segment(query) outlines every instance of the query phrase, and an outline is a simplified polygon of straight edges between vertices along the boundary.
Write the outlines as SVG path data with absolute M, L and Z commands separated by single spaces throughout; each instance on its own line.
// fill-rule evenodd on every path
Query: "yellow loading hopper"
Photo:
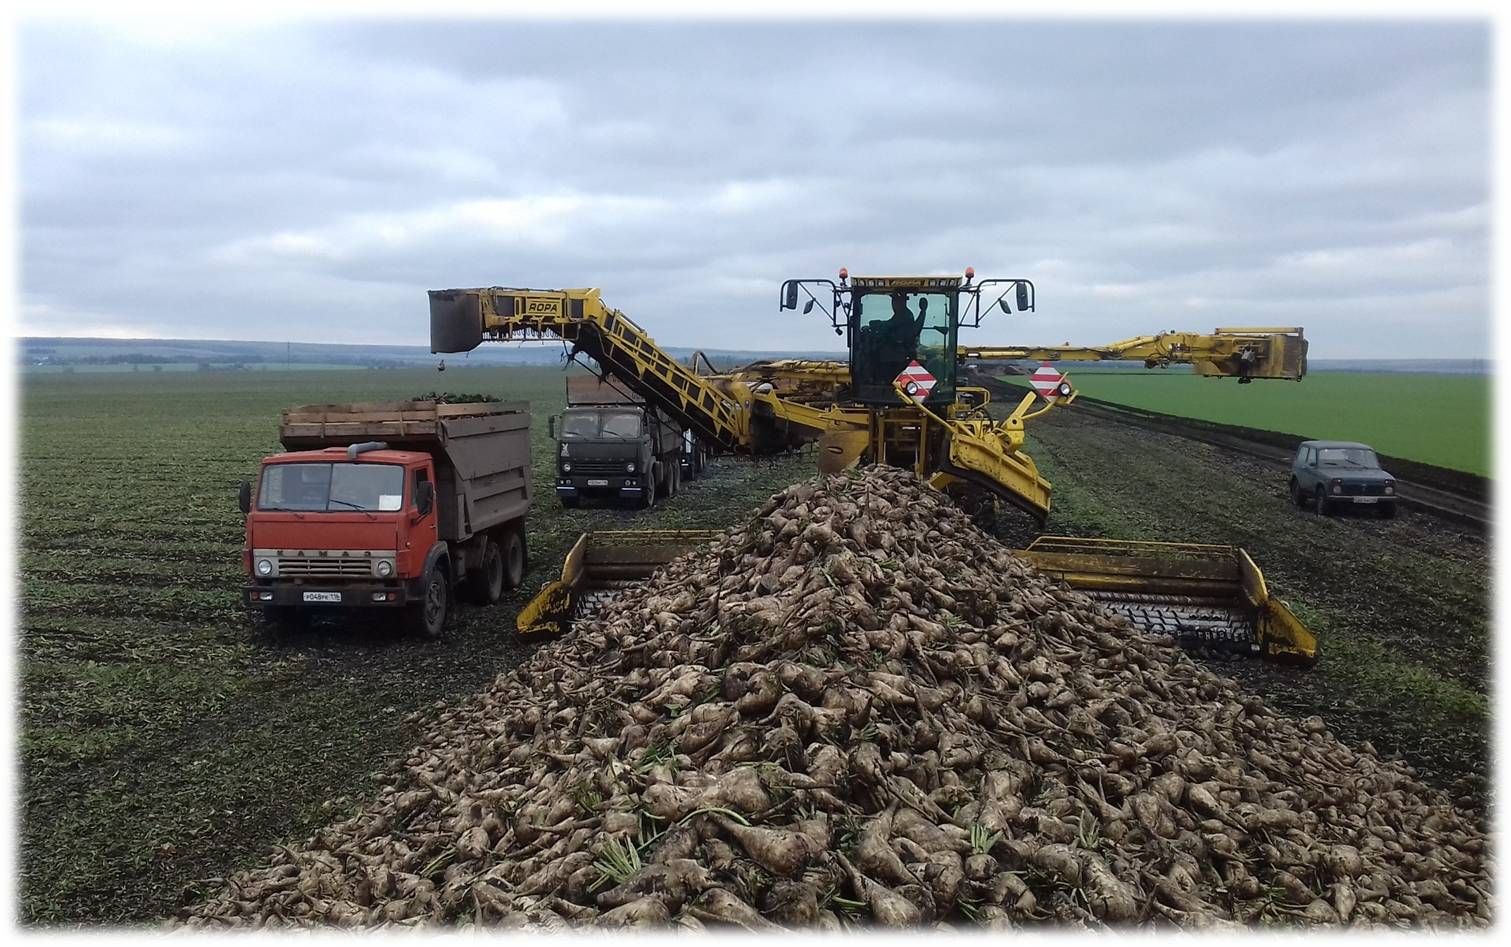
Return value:
M 1168 634 L 1185 644 L 1306 664 L 1314 663 L 1318 654 L 1317 640 L 1285 603 L 1270 595 L 1262 573 L 1244 550 L 1235 546 L 1042 536 L 1019 552 L 1037 568 L 1096 599 L 1107 609 L 1125 615 L 1135 626 L 1155 634 Z
M 1108 609 L 1126 616 L 1134 626 L 1151 633 L 1168 635 L 1185 644 L 1306 664 L 1317 660 L 1317 639 L 1283 603 L 1269 594 L 1261 572 L 1243 549 L 1228 546 L 1044 536 L 1018 552 L 1040 570 L 1091 596 Z M 647 579 L 658 567 L 722 534 L 718 531 L 632 530 L 583 533 L 565 559 L 560 579 L 548 583 L 519 614 L 516 627 L 523 636 L 543 635 L 569 631 L 573 623 L 586 618 L 617 591 Z
M 561 578 L 548 583 L 518 614 L 516 624 L 520 634 L 530 636 L 568 631 L 573 622 L 587 617 L 603 602 L 625 587 L 637 584 L 647 578 L 658 568 L 694 548 L 717 538 L 722 533 L 711 530 L 624 530 L 588 532 L 579 537 L 564 561 Z

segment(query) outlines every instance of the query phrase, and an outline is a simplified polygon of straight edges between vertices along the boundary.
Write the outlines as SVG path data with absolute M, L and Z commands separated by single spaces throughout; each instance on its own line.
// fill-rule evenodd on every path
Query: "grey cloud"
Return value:
M 425 342 L 424 289 L 461 284 L 596 285 L 667 343 L 730 348 L 832 347 L 826 325 L 775 311 L 776 285 L 786 276 L 958 269 L 1035 278 L 1041 293 L 1037 315 L 989 323 L 981 341 L 1102 341 L 1159 328 L 1262 322 L 1306 325 L 1317 356 L 1480 355 L 1489 342 L 1489 27 L 1471 23 L 985 21 L 965 23 L 722 23 L 330 22 L 207 34 L 166 45 L 100 26 L 28 25 L 19 36 L 23 331 L 82 332 L 105 326 L 184 335 L 342 341 Z

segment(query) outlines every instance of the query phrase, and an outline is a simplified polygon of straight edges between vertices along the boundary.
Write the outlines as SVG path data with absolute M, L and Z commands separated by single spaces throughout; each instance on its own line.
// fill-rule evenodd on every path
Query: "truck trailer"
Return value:
M 243 600 L 274 624 L 300 624 L 312 612 L 344 607 L 398 611 L 408 629 L 431 639 L 441 636 L 458 590 L 477 604 L 494 604 L 505 589 L 519 586 L 528 567 L 525 521 L 530 502 L 529 406 L 524 402 L 451 404 L 410 401 L 296 407 L 282 412 L 279 439 L 286 451 L 263 458 L 257 480 L 241 484 L 240 506 L 246 515 L 244 564 L 248 577 Z
M 616 384 L 588 375 L 568 375 L 566 379 L 567 408 L 562 415 L 550 419 L 550 433 L 556 441 L 557 461 L 556 493 L 564 507 L 576 507 L 582 499 L 596 497 L 624 501 L 643 508 L 652 507 L 659 498 L 676 495 L 686 472 L 694 477 L 701 473 L 703 456 L 696 439 L 644 399 Z

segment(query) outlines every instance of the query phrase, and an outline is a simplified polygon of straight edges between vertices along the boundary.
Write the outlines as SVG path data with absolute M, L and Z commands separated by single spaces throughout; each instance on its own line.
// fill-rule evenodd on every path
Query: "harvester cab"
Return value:
M 1011 314 L 1008 296 L 1015 297 L 1019 311 L 1033 310 L 1033 284 L 1025 279 L 990 279 L 976 282 L 972 268 L 960 276 L 851 277 L 843 267 L 836 282 L 828 279 L 790 279 L 781 284 L 781 310 L 802 309 L 805 314 L 821 307 L 837 334 L 846 337 L 851 399 L 862 405 L 894 407 L 899 403 L 893 387 L 901 384 L 914 401 L 938 410 L 956 402 L 958 332 L 962 325 L 977 327 L 981 321 L 981 295 L 998 292 L 993 304 Z

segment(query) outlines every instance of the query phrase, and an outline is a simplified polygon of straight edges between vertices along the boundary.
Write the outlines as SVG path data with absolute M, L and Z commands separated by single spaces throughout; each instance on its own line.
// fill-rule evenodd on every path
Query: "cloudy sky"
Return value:
M 22 333 L 425 344 L 429 336 L 425 289 L 470 285 L 596 286 L 666 344 L 753 349 L 833 348 L 824 321 L 776 310 L 783 277 L 961 270 L 1037 281 L 1038 313 L 992 319 L 969 338 L 1002 343 L 1101 342 L 1161 329 L 1263 324 L 1306 326 L 1314 357 L 1483 356 L 1490 341 L 1490 30 L 1474 23 L 1082 22 L 575 24 L 330 21 L 242 29 L 29 24 L 18 34 Z

